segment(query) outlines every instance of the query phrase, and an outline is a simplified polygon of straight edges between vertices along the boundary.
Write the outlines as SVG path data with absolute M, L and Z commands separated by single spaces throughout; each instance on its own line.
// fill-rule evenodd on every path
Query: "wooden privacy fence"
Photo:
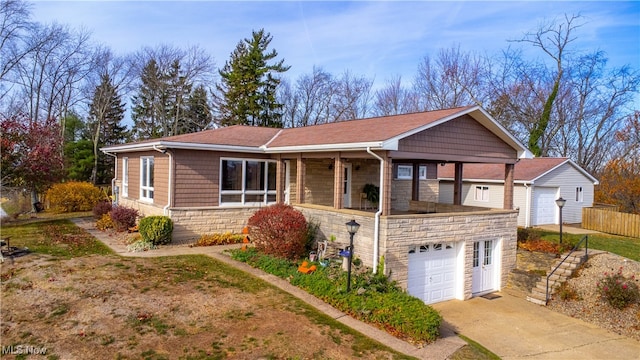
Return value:
M 582 208 L 582 227 L 586 229 L 599 231 L 606 233 L 624 236 L 640 238 L 640 215 L 623 213 L 600 208 Z

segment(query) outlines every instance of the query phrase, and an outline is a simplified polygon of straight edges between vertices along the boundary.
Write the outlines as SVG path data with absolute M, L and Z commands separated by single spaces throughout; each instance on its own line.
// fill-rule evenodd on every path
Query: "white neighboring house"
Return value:
M 519 208 L 518 226 L 527 227 L 549 224 L 559 224 L 559 210 L 555 200 L 561 197 L 567 200 L 562 212 L 563 223 L 582 223 L 582 207 L 592 207 L 594 196 L 594 185 L 598 185 L 598 180 L 568 158 L 558 158 L 540 157 L 542 158 L 521 159 L 516 163 L 514 173 L 514 207 Z M 462 201 L 463 205 L 499 208 L 503 207 L 504 185 L 504 167 L 496 164 L 464 164 L 462 173 L 463 181 Z M 452 203 L 454 171 L 453 163 L 438 167 L 438 177 L 440 181 L 439 196 L 439 203 Z

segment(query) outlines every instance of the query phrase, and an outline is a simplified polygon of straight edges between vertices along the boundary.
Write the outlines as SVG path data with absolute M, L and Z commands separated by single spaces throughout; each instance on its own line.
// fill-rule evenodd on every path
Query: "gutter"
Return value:
M 168 199 L 167 204 L 163 208 L 163 215 L 167 216 L 168 212 L 168 208 L 171 206 L 172 194 L 173 172 L 173 157 L 171 152 L 166 149 L 158 149 L 157 145 L 153 145 L 153 149 L 164 154 L 168 154 L 169 158 L 168 182 Z
M 379 156 L 372 151 L 370 147 L 367 147 L 366 151 L 380 161 L 380 190 L 378 210 L 375 214 L 374 221 L 374 235 L 373 258 L 373 273 L 376 274 L 378 266 L 379 242 L 379 238 L 380 218 L 382 211 L 382 202 L 384 190 L 384 160 Z
M 117 180 L 118 168 L 118 161 L 117 155 L 107 152 L 103 150 L 103 153 L 110 156 L 114 157 L 115 161 L 114 178 L 112 178 L 111 183 L 112 195 L 114 195 L 115 186 L 115 181 Z M 115 195 L 113 200 L 112 201 L 112 205 L 115 203 L 116 206 L 118 203 L 117 198 L 118 200 L 118 195 Z

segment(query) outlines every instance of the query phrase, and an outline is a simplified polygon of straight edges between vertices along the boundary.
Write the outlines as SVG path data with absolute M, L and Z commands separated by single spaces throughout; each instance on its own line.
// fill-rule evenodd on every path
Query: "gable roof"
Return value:
M 441 124 L 464 115 L 469 115 L 517 151 L 519 158 L 531 156 L 527 148 L 508 132 L 479 106 L 468 106 L 458 108 L 346 121 L 296 128 L 279 129 L 245 126 L 240 125 L 157 139 L 127 144 L 108 146 L 100 150 L 113 153 L 130 151 L 172 148 L 272 153 L 295 152 L 366 150 L 368 148 L 374 150 L 397 150 L 399 141 L 406 137 Z
M 595 184 L 599 181 L 583 169 L 570 159 L 562 157 L 540 157 L 538 158 L 525 158 L 521 159 L 515 164 L 514 171 L 514 181 L 522 183 L 532 183 L 554 170 L 566 164 L 572 166 Z M 504 182 L 505 169 L 503 164 L 464 164 L 463 169 L 463 179 L 469 181 L 481 181 Z M 453 179 L 455 169 L 453 164 L 448 164 L 438 168 L 438 178 L 443 179 Z

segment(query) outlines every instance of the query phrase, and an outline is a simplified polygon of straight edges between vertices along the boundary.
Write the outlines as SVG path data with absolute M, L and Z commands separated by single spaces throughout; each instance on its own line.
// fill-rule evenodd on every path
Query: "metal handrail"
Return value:
M 546 280 L 546 288 L 545 305 L 547 305 L 550 297 L 549 290 L 549 282 L 550 278 L 555 272 L 566 260 L 569 256 L 579 248 L 583 241 L 585 242 L 585 261 L 589 260 L 588 259 L 588 235 L 585 235 L 558 264 L 551 272 L 551 273 L 547 275 Z

